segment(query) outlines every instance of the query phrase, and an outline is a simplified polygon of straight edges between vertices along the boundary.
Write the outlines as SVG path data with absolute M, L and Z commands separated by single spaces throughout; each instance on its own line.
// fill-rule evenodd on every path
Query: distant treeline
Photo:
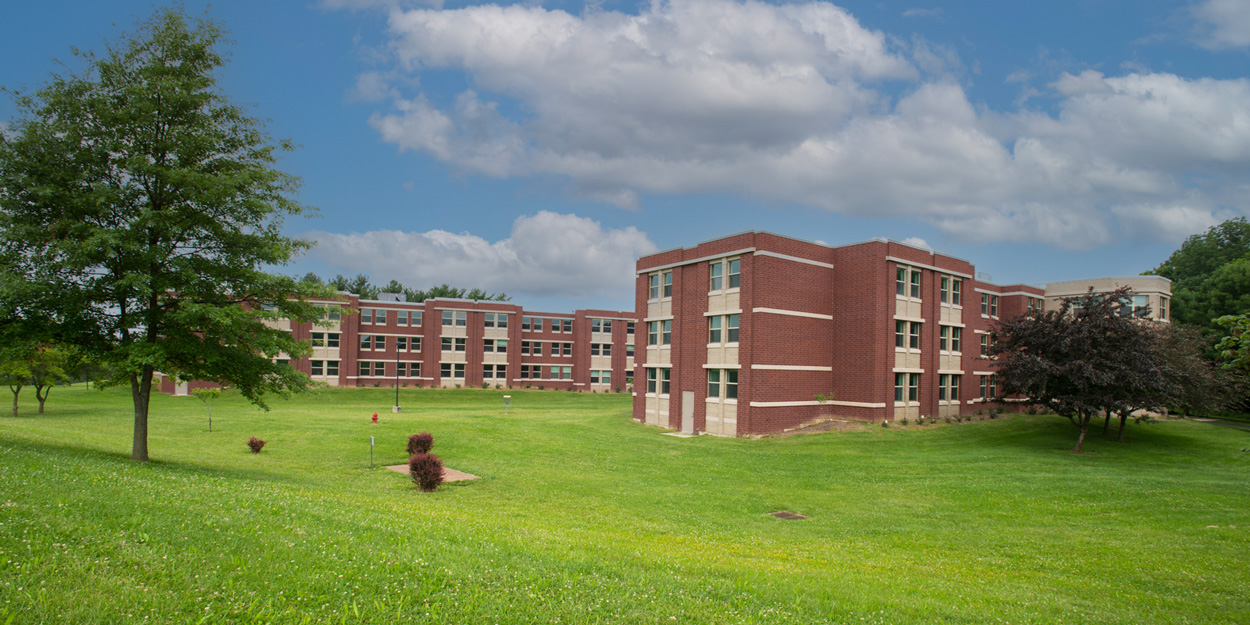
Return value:
M 336 290 L 349 292 L 358 296 L 362 299 L 377 300 L 380 293 L 403 293 L 407 302 L 422 302 L 427 299 L 440 298 L 449 298 L 488 301 L 510 301 L 511 297 L 504 293 L 489 293 L 478 288 L 468 289 L 454 287 L 445 283 L 425 290 L 408 288 L 396 280 L 392 280 L 384 286 L 380 287 L 371 283 L 366 275 L 360 273 L 350 279 L 340 274 L 329 280 L 324 280 L 315 273 L 309 272 L 302 277 L 301 281 L 330 286 Z

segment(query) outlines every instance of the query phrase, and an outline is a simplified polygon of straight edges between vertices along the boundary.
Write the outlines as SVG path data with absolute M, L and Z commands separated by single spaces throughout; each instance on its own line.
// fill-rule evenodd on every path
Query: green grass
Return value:
M 630 420 L 629 396 L 512 391 L 512 412 L 504 416 L 501 390 L 404 390 L 402 415 L 390 414 L 394 391 L 367 389 L 330 390 L 260 412 L 229 392 L 214 404 L 214 432 L 207 432 L 206 406 L 194 398 L 156 397 L 152 403 L 150 464 L 129 462 L 131 419 L 128 392 L 55 388 L 45 415 L 35 415 L 32 397 L 18 419 L 0 416 L 0 623 L 617 623 L 1250 623 L 1250 452 L 1250 432 L 1186 421 L 1130 426 L 1128 445 L 1093 436 L 1084 455 L 1070 454 L 1076 431 L 1060 418 L 1016 416 L 950 426 L 868 427 L 852 432 L 757 440 L 668 437 Z M 380 467 L 403 462 L 406 436 L 424 430 L 435 434 L 434 451 L 450 466 L 482 477 L 422 495 L 406 477 Z M 765 515 L 782 508 L 812 517 L 788 522 Z M 259 456 L 250 453 L 245 442 L 253 434 L 270 442 Z M 375 468 L 369 468 L 369 436 L 376 437 Z

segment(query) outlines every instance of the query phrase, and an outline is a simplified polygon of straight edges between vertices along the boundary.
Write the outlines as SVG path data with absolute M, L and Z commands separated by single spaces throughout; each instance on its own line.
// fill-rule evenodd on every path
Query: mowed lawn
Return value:
M 216 401 L 211 434 L 205 404 L 194 398 L 156 397 L 151 408 L 151 463 L 129 461 L 132 422 L 128 389 L 99 392 L 78 387 L 54 389 L 44 416 L 25 390 L 20 418 L 0 417 L 0 624 L 13 623 L 1097 623 L 1250 623 L 1250 452 L 1250 432 L 1188 421 L 1131 426 L 1127 445 L 1093 436 L 1084 455 L 1070 454 L 1076 431 L 1060 417 L 1018 415 L 963 424 L 904 428 L 867 426 L 848 432 L 755 440 L 671 437 L 630 420 L 630 397 L 546 391 L 401 390 L 402 414 L 392 415 L 393 389 L 334 389 L 257 410 L 231 392 Z M 434 450 L 448 466 L 482 477 L 425 494 L 384 465 L 404 462 L 406 436 L 422 431 L 434 433 Z M 806 515 L 808 520 L 781 520 L 766 515 L 782 509 Z M 250 435 L 269 441 L 259 456 L 247 450 Z M 373 469 L 369 464 L 369 437 L 376 439 Z M 504 392 L 512 395 L 512 410 L 504 415 Z

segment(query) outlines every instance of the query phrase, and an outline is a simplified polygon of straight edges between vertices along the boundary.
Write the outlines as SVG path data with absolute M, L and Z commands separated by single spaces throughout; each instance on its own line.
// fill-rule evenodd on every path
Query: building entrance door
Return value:
M 688 433 L 693 433 L 694 429 L 694 391 L 682 391 L 682 398 L 681 421 L 681 432 Z

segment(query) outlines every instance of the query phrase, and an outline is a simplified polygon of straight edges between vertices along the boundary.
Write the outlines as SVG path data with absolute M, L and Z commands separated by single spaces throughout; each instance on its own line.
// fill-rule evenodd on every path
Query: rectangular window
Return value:
M 896 269 L 896 295 L 901 296 L 905 296 L 916 299 L 920 299 L 921 270 L 904 266 L 898 266 Z
M 656 321 L 647 322 L 648 332 L 648 345 L 659 345 L 659 332 L 660 322 Z
M 907 374 L 903 373 L 895 373 L 895 381 L 894 402 L 903 402 L 905 397 L 906 389 Z
M 507 328 L 507 314 L 503 313 L 484 313 L 484 327 L 489 328 Z
M 607 344 L 591 343 L 591 356 L 611 356 L 611 344 Z
M 1161 320 L 1167 320 L 1169 312 L 1169 298 L 1165 297 L 1160 297 L 1160 307 L 1158 313 L 1158 318 Z
M 908 271 L 905 267 L 899 266 L 896 269 L 896 296 L 906 296 L 907 290 Z
M 961 306 L 962 300 L 962 280 L 953 278 L 951 286 L 952 287 L 951 294 L 951 305 Z
M 310 360 L 310 374 L 314 376 L 320 376 L 324 375 L 324 361 L 320 360 Z
M 710 268 L 710 278 L 709 291 L 721 291 L 724 287 L 724 266 L 723 261 L 711 261 Z M 709 380 L 711 375 L 709 371 Z
M 411 341 L 411 351 L 418 352 L 416 351 L 421 351 L 422 342 L 422 338 L 418 336 L 419 337 L 410 337 Z
M 939 346 L 942 351 L 956 352 L 960 352 L 961 336 L 961 328 L 953 326 L 940 326 L 939 331 Z
M 382 309 L 377 309 L 375 313 L 374 323 L 380 325 L 386 324 L 387 320 L 387 311 Z
M 950 304 L 950 278 L 947 276 L 940 276 L 940 302 Z
M 442 351 L 447 352 L 453 351 L 460 352 L 466 352 L 466 338 L 445 337 L 441 337 L 441 347 Z
M 920 374 L 916 373 L 909 373 L 909 378 L 908 401 L 911 402 L 918 402 L 918 397 L 920 382 Z
M 626 354 L 625 354 L 627 358 L 634 357 L 635 353 L 635 346 L 631 343 L 627 343 L 625 347 L 626 349 Z
M 442 311 L 442 326 L 452 326 L 465 327 L 467 324 L 467 313 L 464 311 Z
M 371 375 L 372 367 L 371 363 L 367 361 L 358 361 L 358 375 L 361 377 L 367 377 Z
M 938 397 L 939 401 L 947 401 L 947 393 L 950 375 L 946 374 L 940 374 L 939 378 Z
M 372 350 L 372 335 L 360 335 L 360 350 Z
M 610 384 L 610 371 L 606 370 L 591 370 L 590 375 L 590 382 L 593 384 Z
M 909 348 L 913 350 L 920 350 L 920 337 L 921 323 L 915 322 L 909 322 Z
M 483 366 L 483 379 L 497 379 L 502 380 L 506 379 L 506 365 L 497 365 L 487 364 Z
M 673 274 L 671 270 L 662 272 L 661 276 L 663 285 L 662 290 L 662 298 L 672 298 L 673 282 Z
M 962 332 L 962 328 L 956 327 L 951 327 L 951 347 L 950 351 L 955 352 L 961 352 Z
M 339 376 L 339 361 L 326 361 L 326 376 Z
M 311 335 L 311 347 L 325 347 L 325 333 L 313 332 Z
M 950 382 L 948 396 L 950 401 L 958 402 L 960 398 L 960 392 L 959 394 L 961 375 L 950 375 Z
M 532 317 L 524 316 L 523 315 L 521 323 L 521 331 L 531 331 L 532 325 Z
M 722 342 L 722 323 L 723 317 L 719 316 L 708 317 L 709 329 L 709 337 L 708 342 L 714 344 L 718 344 Z
M 373 324 L 373 309 L 366 308 L 361 310 L 360 317 L 360 324 Z
M 572 357 L 572 343 L 564 342 L 566 343 L 560 343 L 561 351 L 561 355 L 565 357 Z M 555 355 L 553 351 L 553 356 Z
M 896 320 L 896 348 L 906 348 L 907 322 L 900 320 Z
M 721 398 L 721 374 L 723 370 L 715 369 L 707 369 L 707 376 L 708 380 L 707 395 L 708 398 Z
M 921 271 L 913 268 L 910 272 L 910 297 L 912 298 L 919 299 L 921 291 Z
M 323 311 L 322 318 L 329 320 L 340 320 L 340 307 L 336 306 L 324 306 Z
M 980 358 L 989 358 L 990 339 L 990 335 L 986 334 L 980 334 Z
M 996 318 L 998 317 L 998 313 L 999 297 L 994 295 L 990 297 L 990 316 Z
M 327 333 L 326 338 L 326 347 L 331 348 L 339 348 L 340 333 Z
M 631 370 L 627 370 L 625 373 L 625 380 L 626 384 L 633 384 L 634 380 L 634 372 Z
M 521 341 L 521 349 L 520 353 L 523 355 L 531 355 L 531 342 L 527 341 Z
M 626 335 L 635 335 L 635 322 L 626 322 Z
M 727 342 L 731 343 L 735 343 L 739 342 L 739 315 L 734 314 L 726 316 L 726 334 Z
M 895 402 L 911 404 L 918 401 L 920 378 L 920 374 L 916 373 L 895 373 Z
M 423 311 L 413 311 L 411 317 L 411 325 L 418 326 L 422 325 L 423 319 Z
M 957 305 L 961 305 L 961 280 L 948 276 L 942 276 L 940 280 L 940 299 L 942 303 Z
M 396 311 L 396 319 L 397 325 L 402 326 L 409 326 L 408 317 L 408 311 L 404 310 Z
M 658 389 L 658 369 L 654 368 L 646 368 L 647 380 L 647 393 L 652 394 L 656 394 Z
M 648 275 L 648 286 L 649 284 L 648 296 L 649 300 L 656 300 L 660 298 L 660 274 L 657 273 Z
M 573 330 L 573 320 L 568 319 L 561 320 L 562 329 L 562 333 L 572 334 Z
M 988 294 L 982 293 L 980 297 L 981 301 L 981 316 L 989 316 L 989 309 L 988 304 L 989 298 Z
M 385 370 L 386 362 L 378 361 L 374 363 L 374 377 L 380 377 L 385 376 Z
M 611 320 L 592 319 L 591 322 L 592 327 L 591 331 L 595 333 L 612 333 L 612 324 Z
M 397 377 L 407 377 L 407 362 L 396 362 L 397 372 Z
M 507 353 L 507 340 L 501 339 L 484 339 L 484 352 L 489 353 Z
M 463 379 L 465 376 L 465 364 L 461 363 L 440 363 L 440 373 L 443 378 Z
M 404 351 L 408 351 L 408 337 L 401 336 L 396 338 L 395 336 L 396 350 L 401 352 Z
M 665 320 L 661 322 L 661 340 L 663 345 L 671 345 L 672 320 Z
M 665 368 L 659 369 L 660 373 L 660 382 L 659 395 L 666 396 L 670 394 L 671 369 Z
M 531 365 L 522 365 L 520 371 L 520 379 L 531 379 Z

